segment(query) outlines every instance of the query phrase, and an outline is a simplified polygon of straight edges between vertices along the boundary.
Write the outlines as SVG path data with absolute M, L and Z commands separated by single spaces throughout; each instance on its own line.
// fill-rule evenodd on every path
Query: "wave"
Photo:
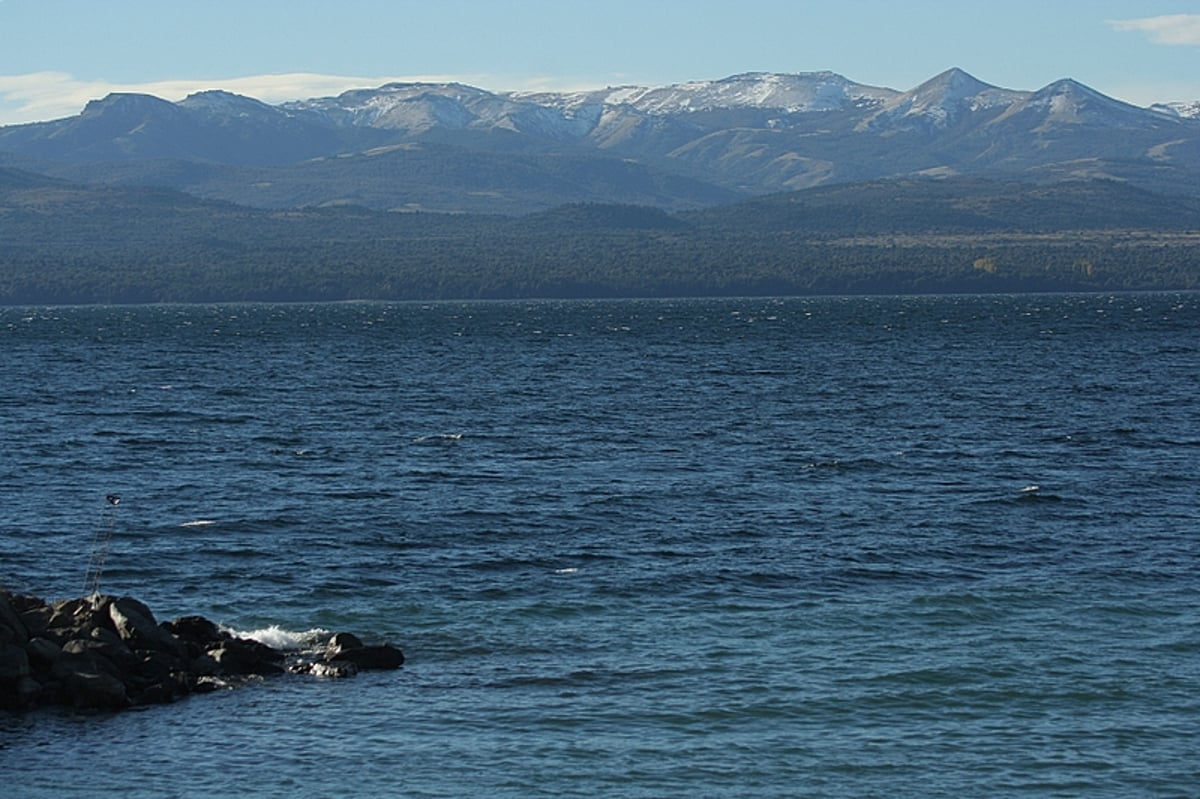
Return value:
M 1000 495 L 999 494 L 975 500 L 971 504 L 982 505 L 995 505 L 1053 503 L 1069 502 L 1067 498 L 1060 494 L 1045 490 L 1040 484 L 1028 484 L 1018 490 Z
M 304 631 L 292 631 L 286 630 L 276 625 L 254 630 L 244 631 L 226 627 L 225 630 L 236 637 L 253 640 L 279 650 L 290 651 L 304 650 L 318 646 L 331 635 L 331 631 L 321 628 L 314 628 Z
M 414 442 L 418 443 L 447 441 L 461 441 L 465 435 L 461 433 L 444 433 L 442 434 L 422 435 L 413 439 Z

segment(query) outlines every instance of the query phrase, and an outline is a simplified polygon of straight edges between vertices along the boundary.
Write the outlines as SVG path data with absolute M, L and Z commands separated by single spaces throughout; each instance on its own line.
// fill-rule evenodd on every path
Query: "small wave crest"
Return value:
M 423 435 L 415 438 L 414 441 L 419 443 L 432 442 L 444 442 L 459 441 L 463 439 L 464 434 L 460 433 L 445 433 L 443 434 Z
M 215 524 L 215 520 L 205 519 L 200 519 L 181 523 L 179 526 L 184 527 L 196 527 L 209 526 Z
M 230 628 L 226 628 L 229 633 L 237 637 L 253 640 L 279 650 L 291 651 L 309 649 L 319 645 L 333 633 L 321 628 L 315 628 L 300 632 L 286 630 L 275 624 L 255 630 L 243 631 Z

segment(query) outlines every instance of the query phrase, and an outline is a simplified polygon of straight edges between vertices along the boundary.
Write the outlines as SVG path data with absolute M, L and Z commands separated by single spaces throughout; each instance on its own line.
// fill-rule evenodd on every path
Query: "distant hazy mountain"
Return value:
M 1110 178 L 1164 193 L 1200 195 L 1200 102 L 1140 108 L 1119 102 L 1072 80 L 1061 80 L 1034 92 L 1000 89 L 953 68 L 906 92 L 858 84 L 830 71 L 790 75 L 755 73 L 661 87 L 620 87 L 569 93 L 491 92 L 460 84 L 397 84 L 275 106 L 220 91 L 198 93 L 176 104 L 143 95 L 115 94 L 89 104 L 78 116 L 57 121 L 0 128 L 0 162 L 74 181 L 176 188 L 201 197 L 269 208 L 354 204 L 377 209 L 526 213 L 572 202 L 612 202 L 650 205 L 672 210 L 705 207 L 751 196 L 823 185 L 919 175 L 1004 177 L 1040 183 L 1082 178 Z

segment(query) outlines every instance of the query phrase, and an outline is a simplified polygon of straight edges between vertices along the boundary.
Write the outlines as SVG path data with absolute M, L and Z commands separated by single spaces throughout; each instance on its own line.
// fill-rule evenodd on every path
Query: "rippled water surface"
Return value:
M 142 598 L 162 619 L 199 612 L 242 632 L 348 630 L 400 644 L 409 659 L 402 671 L 332 682 L 296 677 L 109 717 L 53 711 L 0 718 L 0 769 L 17 797 L 120 796 L 731 796 L 769 797 L 1192 796 L 1200 777 L 1200 296 L 1186 294 L 540 303 L 269 305 L 0 309 L 0 479 L 0 586 L 56 599 L 81 594 L 93 541 L 112 530 L 102 589 Z

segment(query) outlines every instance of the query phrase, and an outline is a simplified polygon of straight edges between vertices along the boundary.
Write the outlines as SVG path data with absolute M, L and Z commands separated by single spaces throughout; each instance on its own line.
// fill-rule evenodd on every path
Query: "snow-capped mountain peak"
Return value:
M 280 116 L 285 113 L 280 108 L 252 98 L 222 90 L 209 90 L 191 94 L 176 105 L 190 111 L 205 114 L 213 117 L 234 118 L 245 118 L 258 115 Z
M 1114 99 L 1070 78 L 1065 78 L 1054 82 L 1033 93 L 1013 111 L 1033 110 L 1044 115 L 1043 129 L 1048 125 L 1098 125 L 1111 128 L 1142 128 L 1156 125 L 1155 115 L 1142 108 Z
M 1029 93 L 1004 89 L 982 82 L 962 69 L 952 68 L 934 77 L 908 92 L 898 95 L 885 104 L 879 113 L 860 128 L 928 126 L 939 129 L 949 127 L 965 113 L 984 111 L 995 108 L 1006 108 L 1026 97 Z
M 857 84 L 836 73 L 826 71 L 795 74 L 785 74 L 752 72 L 709 81 L 695 81 L 655 88 L 621 87 L 607 91 L 598 98 L 606 105 L 627 105 L 645 114 L 660 115 L 719 110 L 754 109 L 798 113 L 829 111 L 882 103 L 897 94 L 894 90 Z
M 425 128 L 440 124 L 455 127 L 466 126 L 475 116 L 467 107 L 482 101 L 495 99 L 496 95 L 484 90 L 457 83 L 390 83 L 375 89 L 358 89 L 345 92 L 335 97 L 318 98 L 284 104 L 284 108 L 296 112 L 316 113 L 337 124 L 392 129 Z

